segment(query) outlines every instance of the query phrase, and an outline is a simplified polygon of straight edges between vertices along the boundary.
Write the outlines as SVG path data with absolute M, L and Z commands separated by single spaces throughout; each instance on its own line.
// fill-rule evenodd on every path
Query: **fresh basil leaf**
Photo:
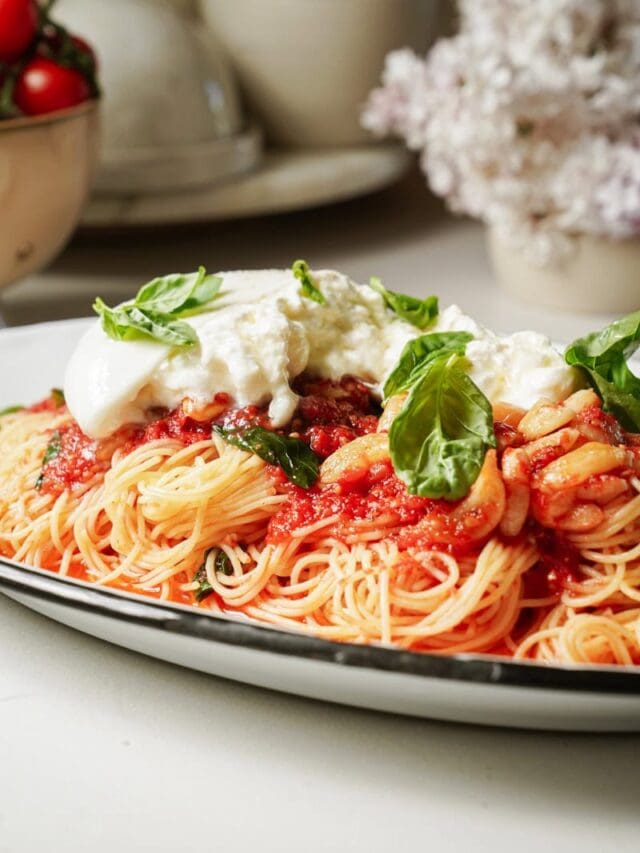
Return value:
M 206 309 L 208 304 L 218 297 L 222 283 L 222 278 L 215 275 L 206 275 L 202 267 L 203 279 L 196 284 L 190 296 L 185 301 L 179 309 L 179 316 L 184 317 L 199 313 Z
M 208 597 L 214 590 L 208 580 L 206 569 L 206 563 L 209 556 L 214 549 L 210 548 L 205 551 L 202 564 L 194 575 L 193 581 L 198 583 L 199 587 L 194 593 L 196 600 L 199 602 Z M 214 562 L 214 569 L 215 573 L 220 573 L 226 576 L 233 574 L 233 567 L 230 559 L 224 550 L 218 549 Z
M 187 323 L 180 320 L 174 320 L 166 315 L 140 309 L 135 306 L 128 306 L 127 311 L 128 319 L 131 327 L 140 333 L 156 340 L 172 346 L 191 346 L 197 343 L 198 339 L 195 330 Z
M 300 294 L 320 304 L 326 304 L 326 299 L 314 282 L 309 270 L 307 262 L 303 260 L 298 260 L 293 263 L 292 268 L 293 275 L 301 282 Z
M 125 340 L 126 336 L 129 331 L 129 325 L 126 313 L 123 308 L 112 308 L 106 305 L 100 297 L 96 297 L 92 306 L 94 311 L 101 319 L 102 327 L 105 333 L 114 340 Z
M 576 340 L 570 346 L 567 351 L 575 351 L 586 359 L 599 359 L 603 361 L 616 360 L 615 356 L 622 355 L 626 358 L 632 355 L 640 344 L 640 310 L 615 321 L 600 331 L 594 332 Z
M 383 394 L 385 399 L 409 389 L 417 382 L 430 362 L 434 359 L 443 355 L 455 353 L 463 356 L 467 345 L 474 338 L 471 334 L 464 332 L 445 332 L 427 334 L 411 340 L 405 345 L 397 365 L 387 379 L 383 389 Z
M 621 389 L 615 382 L 607 380 L 597 372 L 584 368 L 584 372 L 593 388 L 602 400 L 603 408 L 617 419 L 624 429 L 630 432 L 640 432 L 640 391 L 632 392 Z
M 14 405 L 3 408 L 0 412 L 0 417 L 22 411 L 25 407 L 21 405 Z
M 44 454 L 42 465 L 46 465 L 59 455 L 61 448 L 61 432 L 57 429 L 52 435 Z
M 64 406 L 66 402 L 63 390 L 59 388 L 52 388 L 50 394 L 51 397 L 55 403 L 58 408 Z
M 214 299 L 219 292 L 222 281 L 220 277 L 213 275 L 207 275 L 205 268 L 201 266 L 197 273 L 185 274 L 174 274 L 154 279 L 141 288 L 135 298 L 134 304 L 141 309 L 163 314 L 171 314 L 176 317 L 200 309 Z
M 191 346 L 198 342 L 194 328 L 179 319 L 202 312 L 219 294 L 222 279 L 214 275 L 207 275 L 204 267 L 200 267 L 198 272 L 189 274 L 174 274 L 154 279 L 141 288 L 133 301 L 114 308 L 107 306 L 100 297 L 95 300 L 93 309 L 101 318 L 104 332 L 115 340 L 134 340 L 145 338 L 176 347 Z
M 491 404 L 465 372 L 466 363 L 463 357 L 455 353 L 441 356 L 430 361 L 422 376 L 413 387 L 404 406 L 392 423 L 389 434 L 390 453 L 396 474 L 407 486 L 410 493 L 429 498 L 455 500 L 464 497 L 479 475 L 487 449 L 496 445 Z
M 206 569 L 206 565 L 207 559 L 212 549 L 207 549 L 204 554 L 203 561 L 201 565 L 193 577 L 193 581 L 198 583 L 199 587 L 194 593 L 196 600 L 199 602 L 206 598 L 213 592 L 213 588 L 208 580 Z
M 430 296 L 423 300 L 415 297 L 394 292 L 386 289 L 380 278 L 375 276 L 370 278 L 369 286 L 381 295 L 388 307 L 392 309 L 401 319 L 422 330 L 427 328 L 437 319 L 439 308 L 438 297 Z
M 213 430 L 229 443 L 258 456 L 270 464 L 279 466 L 291 482 L 303 488 L 309 488 L 316 482 L 319 472 L 319 458 L 302 440 L 281 435 L 261 427 L 252 427 L 243 431 L 230 430 L 216 425 Z
M 202 266 L 197 273 L 189 275 L 177 273 L 154 278 L 139 289 L 133 301 L 135 305 L 141 308 L 168 314 L 179 308 L 190 295 L 194 286 L 194 275 L 201 279 Z
M 633 374 L 625 360 L 632 355 L 640 345 L 640 310 L 618 320 L 601 330 L 578 339 L 571 344 L 565 352 L 565 359 L 568 364 L 582 369 L 587 379 L 602 400 L 604 409 L 614 415 L 626 430 L 640 432 L 640 379 Z
M 233 574 L 233 567 L 230 559 L 224 550 L 219 549 L 214 561 L 214 569 L 216 573 L 220 573 L 226 576 L 229 576 Z
M 61 450 L 61 434 L 59 430 L 54 431 L 46 448 L 45 451 L 42 462 L 42 469 L 36 481 L 35 486 L 36 489 L 40 489 L 44 480 L 44 468 L 54 459 L 58 456 Z
M 115 340 L 126 341 L 144 339 L 148 338 L 172 346 L 191 346 L 197 343 L 197 336 L 195 331 L 188 323 L 173 319 L 171 315 L 157 314 L 148 310 L 143 310 L 132 304 L 121 306 L 117 308 L 110 308 L 98 297 L 94 303 L 93 309 L 101 317 L 103 328 L 107 335 Z

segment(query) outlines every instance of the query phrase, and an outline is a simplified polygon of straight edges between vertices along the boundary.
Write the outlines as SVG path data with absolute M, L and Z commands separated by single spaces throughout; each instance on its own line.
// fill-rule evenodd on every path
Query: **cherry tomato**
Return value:
M 29 46 L 35 37 L 38 29 L 38 9 L 34 0 L 0 0 L 0 62 L 10 63 L 18 59 Z
M 91 61 L 93 68 L 97 70 L 97 59 L 94 51 L 91 45 L 86 40 L 79 36 L 72 35 L 71 40 L 78 51 L 79 51 L 87 55 Z
M 35 57 L 27 63 L 18 76 L 14 92 L 14 102 L 24 115 L 39 115 L 71 107 L 89 99 L 91 95 L 90 87 L 86 79 L 79 71 L 59 65 L 51 60 L 41 57 Z

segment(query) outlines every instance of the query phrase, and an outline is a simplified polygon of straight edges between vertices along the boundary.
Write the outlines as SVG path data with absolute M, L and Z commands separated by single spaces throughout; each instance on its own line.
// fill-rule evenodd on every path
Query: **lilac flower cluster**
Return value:
M 421 163 L 433 192 L 446 198 L 453 210 L 476 216 L 497 229 L 502 238 L 523 251 L 532 262 L 543 264 L 571 251 L 574 236 L 584 233 L 620 239 L 640 234 L 640 1 L 630 0 L 460 0 L 460 34 L 438 42 L 424 61 L 409 50 L 394 51 L 387 58 L 381 87 L 372 92 L 362 114 L 363 125 L 378 135 L 396 134 L 404 138 L 410 148 L 421 152 Z

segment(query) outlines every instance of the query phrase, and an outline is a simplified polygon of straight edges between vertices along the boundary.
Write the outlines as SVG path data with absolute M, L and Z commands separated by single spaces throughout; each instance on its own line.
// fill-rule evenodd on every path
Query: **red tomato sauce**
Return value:
M 580 556 L 578 550 L 573 546 L 560 534 L 554 531 L 542 528 L 535 525 L 531 534 L 540 553 L 539 561 L 524 575 L 524 592 L 525 598 L 545 598 L 555 596 L 559 597 L 565 589 L 578 582 L 580 577 Z
M 213 424 L 216 422 L 216 418 L 206 418 L 201 420 L 190 414 L 181 405 L 169 412 L 160 410 L 157 417 L 152 420 L 146 427 L 134 427 L 130 436 L 125 450 L 132 450 L 141 445 L 154 440 L 167 439 L 177 440 L 185 446 L 211 438 Z M 212 404 L 229 405 L 230 397 L 224 393 L 218 393 L 212 399 Z M 121 433 L 126 432 L 126 428 Z
M 268 526 L 267 541 L 275 543 L 289 539 L 295 530 L 336 515 L 338 519 L 331 529 L 331 535 L 343 540 L 353 534 L 357 522 L 379 521 L 382 538 L 395 542 L 401 551 L 414 548 L 424 551 L 433 550 L 446 551 L 459 557 L 481 548 L 476 538 L 462 523 L 456 523 L 452 514 L 458 503 L 439 499 L 430 499 L 410 494 L 405 485 L 395 474 L 390 462 L 375 463 L 366 473 L 348 474 L 338 482 L 305 490 L 289 483 L 279 469 L 272 469 L 279 491 L 288 495 L 288 499 L 272 518 Z M 424 520 L 433 520 L 434 515 L 438 523 L 425 527 Z
M 201 420 L 186 411 L 182 405 L 171 411 L 159 410 L 148 425 L 124 427 L 108 439 L 96 441 L 84 435 L 77 424 L 66 426 L 59 431 L 60 449 L 56 456 L 43 467 L 40 489 L 53 495 L 86 481 L 95 474 L 107 469 L 114 450 L 119 447 L 127 454 L 146 442 L 162 439 L 173 439 L 186 446 L 210 438 L 214 424 L 229 429 L 244 429 L 256 426 L 270 428 L 267 408 L 251 405 L 239 408 L 229 408 L 214 417 Z M 378 421 L 369 388 L 363 383 L 351 377 L 346 377 L 338 382 L 324 380 L 299 382 L 296 390 L 303 396 L 290 426 L 279 432 L 300 437 L 322 458 L 327 458 L 337 448 L 359 436 L 376 430 Z M 28 409 L 33 412 L 56 411 L 61 405 L 59 395 L 53 394 Z M 219 406 L 230 406 L 230 397 L 224 393 L 217 393 L 210 402 Z
M 240 430 L 258 426 L 267 429 L 271 428 L 267 408 L 252 405 L 239 408 L 230 408 L 221 416 L 216 419 L 215 423 L 226 429 L 236 430 Z
M 186 446 L 190 444 L 209 439 L 211 437 L 212 421 L 198 421 L 187 415 L 179 407 L 167 415 L 154 420 L 146 428 L 136 431 L 132 439 L 133 447 L 153 441 L 163 439 L 171 439 L 176 440 Z
M 65 406 L 64 399 L 61 392 L 57 391 L 53 391 L 50 395 L 27 408 L 26 411 L 33 413 L 50 412 L 52 413 L 62 409 Z
M 327 380 L 306 381 L 295 388 L 302 396 L 291 425 L 291 432 L 306 442 L 315 453 L 324 460 L 340 447 L 363 435 L 377 431 L 378 417 L 368 386 L 353 377 L 344 377 L 338 382 Z
M 606 438 L 611 444 L 622 445 L 626 444 L 626 437 L 619 423 L 613 415 L 603 411 L 600 404 L 594 404 L 585 408 L 576 415 L 575 420 L 578 423 L 582 423 L 593 428 L 597 432 L 593 437 L 596 440 L 602 440 L 597 433 L 603 433 Z
M 535 473 L 543 469 L 552 462 L 559 458 L 567 452 L 562 448 L 560 444 L 541 447 L 535 452 L 530 455 L 531 474 Z
M 193 592 L 182 590 L 179 586 L 190 581 L 184 572 L 180 573 L 168 579 L 169 589 L 168 601 L 189 605 L 193 604 Z M 116 589 L 133 593 L 157 600 L 161 592 L 161 585 L 146 589 L 139 586 L 123 577 L 119 577 L 109 585 Z M 72 562 L 67 573 L 67 577 L 88 582 L 95 580 L 84 564 Z M 52 571 L 57 571 L 55 564 L 56 559 L 59 555 L 55 551 L 50 565 Z M 48 568 L 45 562 L 43 567 Z
M 312 524 L 337 514 L 344 528 L 354 521 L 373 520 L 384 517 L 385 526 L 415 525 L 424 516 L 426 511 L 437 502 L 409 494 L 405 486 L 395 475 L 389 461 L 373 465 L 365 474 L 350 478 L 346 477 L 337 483 L 302 489 L 286 481 L 278 469 L 273 470 L 279 490 L 287 494 L 290 498 L 271 519 L 268 530 L 268 540 L 274 542 L 289 538 L 296 529 Z
M 77 424 L 73 423 L 51 434 L 51 442 L 55 442 L 59 447 L 57 454 L 43 467 L 40 488 L 41 492 L 57 495 L 66 489 L 71 488 L 90 479 L 96 474 L 106 470 L 109 466 L 110 458 L 99 453 L 101 443 L 86 436 Z

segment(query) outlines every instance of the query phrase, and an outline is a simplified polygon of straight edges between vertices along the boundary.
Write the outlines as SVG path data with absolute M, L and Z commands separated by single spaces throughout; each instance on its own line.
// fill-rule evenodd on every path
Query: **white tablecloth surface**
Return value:
M 640 737 L 520 732 L 414 720 L 307 701 L 220 680 L 137 655 L 77 633 L 0 597 L 0 853 L 30 851 L 279 851 L 489 851 L 493 853 L 638 851 Z M 49 271 L 8 290 L 2 307 L 9 323 L 86 313 L 94 294 L 121 299 L 154 274 L 206 264 L 210 269 L 283 266 L 302 256 L 313 265 L 337 267 L 362 280 L 376 273 L 394 290 L 439 293 L 444 304 L 455 300 L 480 320 L 502 330 L 533 327 L 565 340 L 603 323 L 607 317 L 571 316 L 516 302 L 502 294 L 491 281 L 479 226 L 446 218 L 414 177 L 395 188 L 368 199 L 304 214 L 183 231 L 87 238 L 71 246 Z

